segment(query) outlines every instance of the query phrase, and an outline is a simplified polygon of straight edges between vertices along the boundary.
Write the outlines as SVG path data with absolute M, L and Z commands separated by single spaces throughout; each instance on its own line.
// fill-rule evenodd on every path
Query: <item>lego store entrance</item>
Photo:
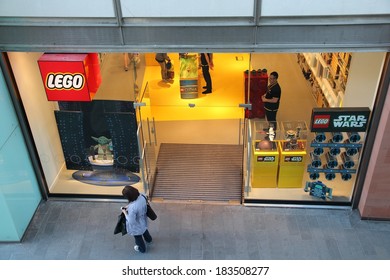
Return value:
M 183 201 L 225 203 L 240 204 L 242 200 L 243 178 L 243 159 L 245 135 L 244 86 L 243 72 L 249 68 L 249 54 L 213 54 L 215 68 L 211 70 L 212 88 L 211 93 L 203 94 L 206 85 L 202 74 L 202 70 L 198 68 L 198 54 L 183 54 L 167 53 L 172 63 L 172 69 L 167 72 L 173 74 L 165 82 L 162 78 L 160 65 L 154 59 L 155 54 L 144 54 L 145 64 L 145 70 L 137 110 L 139 116 L 141 145 L 143 156 L 142 176 L 151 196 L 154 201 Z
M 351 205 L 366 135 L 364 131 L 351 131 L 325 132 L 318 135 L 309 129 L 313 109 L 345 111 L 351 118 L 367 123 L 366 117 L 374 103 L 386 53 L 377 52 L 373 53 L 213 53 L 214 67 L 210 72 L 212 81 L 211 93 L 203 94 L 205 81 L 197 63 L 197 54 L 168 53 L 173 65 L 174 76 L 162 81 L 160 65 L 155 61 L 153 53 L 124 54 L 120 53 L 99 53 L 102 83 L 91 102 L 48 101 L 37 62 L 41 59 L 43 53 L 25 53 L 9 52 L 8 56 L 31 131 L 49 193 L 51 197 L 122 198 L 121 191 L 124 185 L 131 184 L 150 195 L 154 201 L 180 201 L 257 204 L 276 204 Z M 274 71 L 279 73 L 278 81 L 282 90 L 277 118 L 277 127 L 273 132 L 265 119 L 259 97 L 267 91 L 268 74 Z M 370 73 L 364 71 L 369 66 Z

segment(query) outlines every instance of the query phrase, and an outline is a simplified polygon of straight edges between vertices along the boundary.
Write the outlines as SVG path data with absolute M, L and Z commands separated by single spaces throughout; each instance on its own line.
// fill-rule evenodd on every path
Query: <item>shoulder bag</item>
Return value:
M 147 206 L 147 210 L 146 214 L 148 218 L 152 220 L 156 220 L 157 219 L 157 215 L 156 214 L 152 208 L 149 202 L 147 197 L 144 195 L 142 196 L 145 198 Z
M 126 222 L 126 218 L 123 212 L 118 216 L 118 218 L 117 223 L 114 230 L 114 234 L 122 233 L 122 236 L 127 234 Z

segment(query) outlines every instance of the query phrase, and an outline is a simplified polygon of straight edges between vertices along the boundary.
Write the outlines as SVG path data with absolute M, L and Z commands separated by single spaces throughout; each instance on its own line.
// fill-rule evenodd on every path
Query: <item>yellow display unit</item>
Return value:
M 294 142 L 294 146 L 290 145 L 289 141 L 279 141 L 280 160 L 279 163 L 278 186 L 280 188 L 299 188 L 303 187 L 302 182 L 305 170 L 306 154 L 307 156 L 306 147 L 306 140 L 298 140 L 296 144 Z
M 278 169 L 279 161 L 279 149 L 278 145 L 276 141 L 261 140 L 253 142 L 253 155 L 251 165 L 251 184 L 252 188 L 276 188 L 277 186 Z

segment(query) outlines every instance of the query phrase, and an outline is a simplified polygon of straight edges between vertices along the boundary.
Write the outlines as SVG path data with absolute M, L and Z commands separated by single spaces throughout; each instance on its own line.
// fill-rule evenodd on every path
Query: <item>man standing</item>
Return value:
M 276 72 L 272 72 L 269 76 L 269 82 L 266 94 L 262 95 L 262 100 L 264 104 L 265 113 L 267 121 L 271 124 L 273 124 L 275 130 L 277 128 L 276 117 L 279 106 L 281 95 L 281 88 L 279 84 L 278 83 L 278 73 Z
M 171 60 L 167 54 L 168 53 L 156 53 L 155 58 L 155 59 L 159 64 L 161 68 L 161 73 L 162 81 L 164 82 L 168 82 L 168 75 L 166 65 L 166 63 L 171 61 Z
M 201 53 L 200 58 L 199 67 L 201 67 L 203 76 L 206 83 L 206 87 L 202 87 L 206 90 L 201 93 L 203 94 L 207 94 L 212 93 L 212 82 L 211 77 L 209 71 L 209 69 L 213 70 L 213 54 L 211 53 Z

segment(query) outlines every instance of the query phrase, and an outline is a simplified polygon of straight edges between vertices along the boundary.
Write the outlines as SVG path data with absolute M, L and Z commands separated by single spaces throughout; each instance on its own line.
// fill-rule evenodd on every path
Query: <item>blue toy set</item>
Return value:
M 332 188 L 327 187 L 327 186 L 320 181 L 316 181 L 314 182 L 306 182 L 306 184 L 304 190 L 305 192 L 309 192 L 310 195 L 321 198 L 325 200 L 327 198 L 332 199 Z

